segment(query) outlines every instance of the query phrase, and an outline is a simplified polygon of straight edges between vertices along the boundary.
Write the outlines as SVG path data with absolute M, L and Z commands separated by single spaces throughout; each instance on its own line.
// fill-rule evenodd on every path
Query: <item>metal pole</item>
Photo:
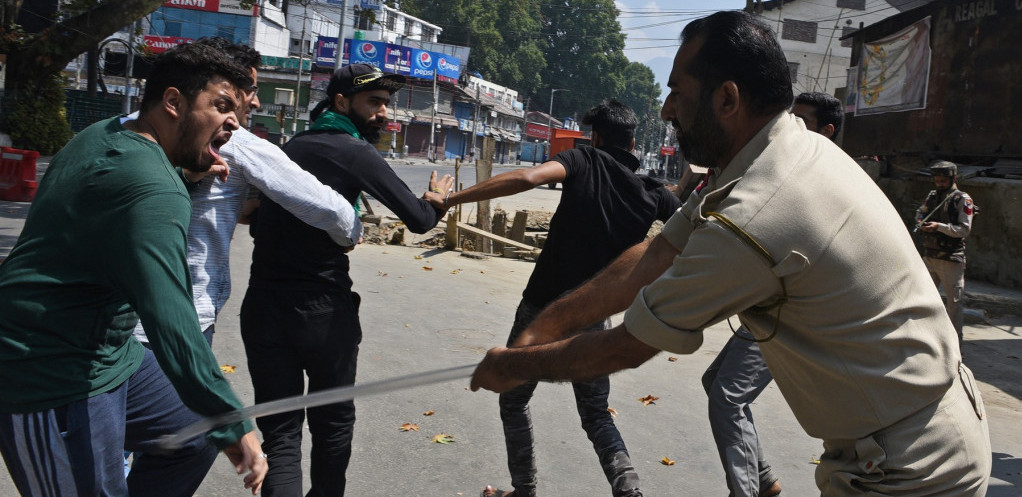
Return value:
M 299 60 L 298 69 L 295 87 L 295 91 L 294 110 L 292 124 L 292 137 L 297 134 L 298 109 L 300 102 L 300 94 L 302 73 L 302 69 L 304 58 L 304 39 L 306 31 L 307 6 L 303 6 L 306 12 L 303 12 L 303 21 L 302 32 L 299 44 Z
M 346 17 L 349 9 L 349 0 L 342 0 L 341 5 L 341 12 L 339 22 L 338 47 L 335 68 L 340 68 L 343 63 L 343 48 L 344 42 Z
M 475 117 L 472 130 L 472 158 L 477 159 L 479 155 L 477 145 L 477 127 L 480 116 L 481 94 L 479 81 L 477 79 L 476 84 L 476 94 Z
M 552 111 L 554 98 L 554 94 L 558 91 L 571 91 L 567 89 L 553 89 L 552 87 L 548 116 L 548 138 L 546 146 L 546 160 L 549 160 L 550 150 L 552 143 L 553 130 L 552 123 Z
M 435 119 L 437 111 L 437 71 L 435 66 L 433 72 L 432 103 L 431 112 L 430 129 L 429 160 L 435 163 L 436 159 L 435 141 L 436 143 L 436 128 Z

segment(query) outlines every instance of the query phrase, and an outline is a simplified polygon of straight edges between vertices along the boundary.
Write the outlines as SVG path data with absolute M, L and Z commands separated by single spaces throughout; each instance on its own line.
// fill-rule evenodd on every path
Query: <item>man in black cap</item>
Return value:
M 257 403 L 305 393 L 305 375 L 309 378 L 308 392 L 354 384 L 357 354 L 362 335 L 358 314 L 360 296 L 352 290 L 347 251 L 335 243 L 326 232 L 306 224 L 273 201 L 263 198 L 251 230 L 255 243 L 250 281 L 241 312 L 241 329 Z M 334 73 L 328 87 L 328 98 L 311 112 L 314 122 L 310 130 L 296 135 L 283 149 L 292 160 L 354 204 L 361 191 L 369 193 L 396 214 L 413 233 L 424 233 L 435 226 L 443 215 L 429 201 L 441 202 L 453 185 L 453 179 L 446 175 L 438 181 L 433 171 L 427 192 L 420 198 L 413 194 L 372 145 L 387 120 L 387 103 L 404 82 L 403 76 L 386 75 L 370 65 L 358 64 L 342 67 Z M 308 409 L 312 446 L 309 496 L 341 496 L 344 492 L 355 414 L 353 401 Z M 302 495 L 301 438 L 306 411 L 298 411 L 258 419 L 270 465 L 262 492 L 263 497 Z
M 936 189 L 930 192 L 916 214 L 917 229 L 923 233 L 923 260 L 935 283 L 943 288 L 946 298 L 945 307 L 958 335 L 960 347 L 963 340 L 963 311 L 965 256 L 965 238 L 969 235 L 975 207 L 971 198 L 968 194 L 959 190 L 956 183 L 957 167 L 955 163 L 947 161 L 936 161 L 929 167 Z

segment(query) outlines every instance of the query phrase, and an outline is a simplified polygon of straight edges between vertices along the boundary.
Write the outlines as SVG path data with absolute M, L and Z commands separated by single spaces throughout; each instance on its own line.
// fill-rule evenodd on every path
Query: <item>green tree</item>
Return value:
M 517 90 L 523 95 L 531 95 L 542 86 L 542 72 L 546 64 L 540 32 L 542 27 L 539 3 L 535 0 L 407 0 L 401 4 L 405 11 L 444 28 L 439 37 L 440 42 L 455 45 L 471 47 L 471 52 L 465 68 L 469 71 L 478 71 L 486 80 Z
M 619 13 L 612 0 L 569 0 L 562 2 L 551 2 L 542 4 L 543 28 L 547 66 L 543 77 L 548 89 L 537 94 L 537 100 L 545 107 L 549 107 L 550 89 L 561 88 L 571 90 L 555 95 L 553 111 L 555 116 L 565 116 L 578 113 L 605 98 L 622 96 L 625 86 L 624 69 L 629 63 L 623 52 L 624 38 L 617 17 Z
M 4 0 L 0 9 L 0 52 L 7 55 L 5 98 L 15 101 L 13 112 L 5 120 L 5 128 L 9 130 L 15 126 L 44 132 L 63 133 L 68 129 L 63 107 L 63 98 L 54 99 L 53 87 L 54 79 L 69 62 L 115 32 L 150 13 L 160 6 L 164 0 L 79 0 L 61 1 L 59 10 L 50 18 L 40 17 L 38 10 L 45 2 L 30 2 L 26 7 L 23 0 Z M 33 141 L 34 133 L 23 138 L 29 141 L 16 144 L 27 148 L 35 148 L 44 153 L 51 153 L 52 145 L 49 139 L 36 145 Z M 24 18 L 42 20 L 40 29 L 26 32 L 18 22 Z M 33 102 L 38 99 L 47 99 L 46 103 Z

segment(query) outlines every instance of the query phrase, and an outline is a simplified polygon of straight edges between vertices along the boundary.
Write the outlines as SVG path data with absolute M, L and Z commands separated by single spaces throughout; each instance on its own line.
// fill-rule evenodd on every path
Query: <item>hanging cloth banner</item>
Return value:
M 898 32 L 880 40 L 863 44 L 858 71 L 858 88 L 855 111 L 855 116 L 920 109 L 925 108 L 931 53 L 929 42 L 931 19 L 929 16 Z

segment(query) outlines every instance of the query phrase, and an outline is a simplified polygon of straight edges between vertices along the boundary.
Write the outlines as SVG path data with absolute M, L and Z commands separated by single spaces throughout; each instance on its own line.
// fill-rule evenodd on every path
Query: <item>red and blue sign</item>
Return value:
M 318 36 L 316 44 L 316 57 L 315 62 L 318 67 L 326 67 L 330 68 L 335 67 L 337 56 L 338 41 L 337 37 Z
M 404 46 L 375 41 L 344 39 L 344 53 L 349 64 L 368 64 L 378 68 L 387 73 L 399 74 L 422 79 L 433 79 L 435 74 L 438 80 L 456 82 L 460 76 L 461 62 L 459 58 L 450 55 Z M 336 38 L 320 37 L 317 44 L 317 65 L 324 67 L 333 67 L 326 62 L 330 42 Z M 322 56 L 323 62 L 319 62 Z
M 358 40 L 353 40 L 349 61 L 350 65 L 359 63 L 371 65 L 383 70 L 384 66 L 384 56 L 386 52 L 386 43 L 374 41 Z

